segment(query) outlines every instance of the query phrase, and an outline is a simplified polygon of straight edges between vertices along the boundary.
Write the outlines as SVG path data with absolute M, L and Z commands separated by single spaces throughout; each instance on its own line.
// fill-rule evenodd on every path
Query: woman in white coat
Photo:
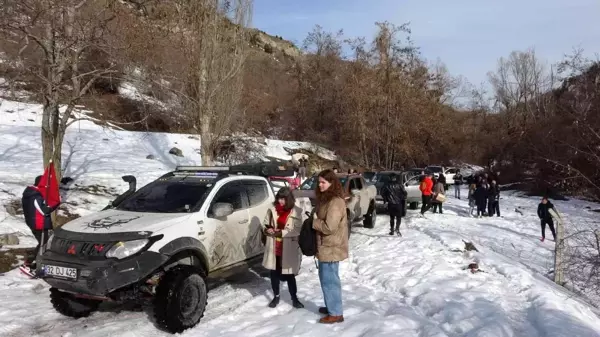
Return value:
M 297 286 L 295 276 L 299 272 L 302 256 L 298 243 L 298 239 L 302 225 L 301 208 L 295 206 L 295 199 L 290 189 L 286 187 L 281 189 L 277 192 L 274 204 L 272 209 L 270 209 L 264 222 L 264 234 L 266 235 L 264 256 L 263 257 L 263 266 L 270 271 L 270 275 L 272 287 L 274 294 L 273 300 L 269 303 L 269 307 L 274 308 L 279 304 L 280 296 L 280 281 L 284 280 L 287 281 L 294 308 L 304 308 L 303 304 L 297 299 Z

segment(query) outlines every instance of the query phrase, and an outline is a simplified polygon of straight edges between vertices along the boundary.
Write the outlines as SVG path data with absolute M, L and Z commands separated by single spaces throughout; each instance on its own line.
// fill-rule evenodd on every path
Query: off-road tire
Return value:
M 367 213 L 363 222 L 364 227 L 372 229 L 375 225 L 376 219 L 377 214 L 375 204 L 374 202 L 371 202 Z
M 81 298 L 78 298 L 69 293 L 63 292 L 55 288 L 50 288 L 50 294 L 51 302 L 55 310 L 63 315 L 74 318 L 80 318 L 89 316 L 93 312 L 97 310 L 101 301 Z
M 418 202 L 411 202 L 409 206 L 411 208 L 409 209 L 416 210 L 418 207 Z
M 201 268 L 189 266 L 177 266 L 167 272 L 162 278 L 158 286 L 154 300 L 154 312 L 157 323 L 166 330 L 172 333 L 179 333 L 196 325 L 203 316 L 207 303 L 207 296 L 206 273 Z

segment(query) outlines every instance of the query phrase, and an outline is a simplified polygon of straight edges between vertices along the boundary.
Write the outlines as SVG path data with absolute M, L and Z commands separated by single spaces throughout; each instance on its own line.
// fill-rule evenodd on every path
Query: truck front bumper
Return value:
M 110 259 L 93 260 L 46 251 L 37 264 L 37 273 L 51 286 L 64 291 L 98 297 L 106 297 L 114 291 L 136 283 L 151 275 L 167 261 L 168 256 L 156 252 L 146 251 L 122 260 Z M 77 269 L 76 278 L 72 279 L 54 277 L 45 273 L 45 266 L 57 266 Z

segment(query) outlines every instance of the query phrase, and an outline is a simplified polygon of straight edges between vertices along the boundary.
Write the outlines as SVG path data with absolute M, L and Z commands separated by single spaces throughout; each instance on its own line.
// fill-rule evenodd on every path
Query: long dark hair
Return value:
M 288 211 L 294 208 L 295 204 L 295 198 L 291 190 L 287 187 L 282 187 L 277 193 L 273 205 L 276 206 L 279 204 L 278 201 L 279 199 L 283 199 L 285 200 L 284 211 Z
M 318 205 L 322 205 L 330 201 L 335 197 L 339 197 L 343 199 L 345 194 L 342 186 L 337 176 L 333 171 L 328 169 L 323 171 L 319 173 L 318 178 L 323 178 L 331 184 L 327 190 L 323 192 L 320 191 L 318 181 L 315 192 Z

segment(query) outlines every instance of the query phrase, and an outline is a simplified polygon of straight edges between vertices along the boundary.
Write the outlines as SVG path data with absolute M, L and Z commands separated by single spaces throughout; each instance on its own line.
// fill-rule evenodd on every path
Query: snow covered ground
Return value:
M 317 325 L 317 309 L 323 303 L 314 261 L 306 257 L 298 280 L 300 297 L 307 308 L 299 310 L 292 308 L 286 286 L 282 283 L 282 302 L 277 309 L 266 308 L 271 296 L 269 279 L 263 270 L 257 269 L 238 276 L 229 282 L 216 284 L 209 294 L 209 303 L 205 316 L 197 327 L 184 332 L 182 336 L 402 336 L 437 337 L 445 336 L 496 337 L 522 336 L 527 337 L 577 337 L 600 336 L 599 310 L 549 280 L 548 272 L 552 267 L 554 242 L 539 242 L 539 226 L 535 212 L 539 199 L 523 197 L 515 192 L 503 192 L 501 202 L 502 218 L 475 219 L 466 216 L 468 207 L 466 201 L 449 198 L 443 215 L 429 214 L 423 219 L 410 210 L 402 225 L 403 237 L 388 236 L 388 217 L 380 214 L 375 229 L 366 229 L 356 224 L 350 242 L 350 258 L 341 264 L 346 322 L 332 326 Z M 88 120 L 73 124 L 65 140 L 64 163 L 66 175 L 76 179 L 70 190 L 64 192 L 69 211 L 82 215 L 99 209 L 127 187 L 120 177 L 125 174 L 135 174 L 141 186 L 178 164 L 199 163 L 199 141 L 192 136 L 151 133 L 136 133 L 101 128 Z M 76 320 L 64 317 L 54 311 L 50 302 L 48 287 L 43 281 L 28 279 L 14 270 L 0 275 L 0 336 L 169 336 L 156 328 L 150 307 L 140 311 L 117 305 L 107 305 L 87 318 Z M 8 215 L 3 205 L 19 198 L 23 188 L 42 172 L 41 149 L 39 138 L 39 106 L 3 101 L 0 107 L 0 233 L 20 231 L 22 246 L 32 246 L 34 242 L 21 216 Z M 597 222 L 598 215 L 585 207 L 600 208 L 596 205 L 579 201 L 556 201 L 556 205 L 570 223 Z M 303 143 L 268 141 L 265 152 L 272 156 L 283 156 L 284 147 L 304 146 Z M 473 242 L 480 252 L 463 252 L 464 240 Z M 177 157 L 167 153 L 172 146 L 180 147 L 185 157 Z M 475 261 L 483 272 L 472 273 L 465 267 Z M 518 206 L 523 215 L 514 211 Z M 145 159 L 152 154 L 156 159 Z
M 319 316 L 316 312 L 322 301 L 316 268 L 312 259 L 305 258 L 298 280 L 300 296 L 307 308 L 300 310 L 292 308 L 285 284 L 282 285 L 283 302 L 277 309 L 266 308 L 270 298 L 270 286 L 267 276 L 259 270 L 242 275 L 233 282 L 222 284 L 209 292 L 209 305 L 204 318 L 198 326 L 181 334 L 187 336 L 424 336 L 432 337 L 451 336 L 489 337 L 506 336 L 542 337 L 547 336 L 600 336 L 600 321 L 596 310 L 564 289 L 555 285 L 545 276 L 553 247 L 553 242 L 539 242 L 537 222 L 533 213 L 522 216 L 514 211 L 516 205 L 534 205 L 534 200 L 508 195 L 502 199 L 502 211 L 506 217 L 477 219 L 465 217 L 466 202 L 450 198 L 444 215 L 428 214 L 426 219 L 417 217 L 415 211 L 410 211 L 403 224 L 403 237 L 388 236 L 388 216 L 379 216 L 375 230 L 369 230 L 355 225 L 351 239 L 351 257 L 341 265 L 346 322 L 332 326 L 325 326 L 315 323 Z M 0 277 L 0 336 L 168 336 L 154 326 L 150 307 L 140 313 L 117 306 L 108 306 L 87 318 L 78 320 L 62 317 L 52 309 L 48 296 L 48 288 L 43 281 L 30 281 L 14 270 Z M 460 252 L 465 247 L 462 240 L 473 241 L 479 252 Z M 464 268 L 476 261 L 483 272 L 473 274 Z M 566 205 L 558 205 L 568 216 L 579 216 Z M 20 317 L 27 317 L 27 321 L 19 322 Z

